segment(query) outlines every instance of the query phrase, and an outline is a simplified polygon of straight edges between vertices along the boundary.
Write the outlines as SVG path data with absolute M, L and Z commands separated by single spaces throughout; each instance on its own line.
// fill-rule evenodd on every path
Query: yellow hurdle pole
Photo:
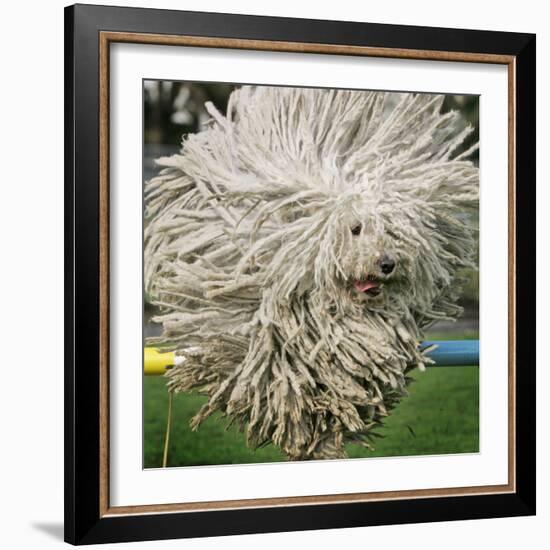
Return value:
M 154 348 L 146 347 L 144 350 L 144 374 L 147 376 L 151 376 L 162 375 L 166 372 L 167 368 L 174 366 L 175 362 L 175 356 L 174 352 L 162 352 Z

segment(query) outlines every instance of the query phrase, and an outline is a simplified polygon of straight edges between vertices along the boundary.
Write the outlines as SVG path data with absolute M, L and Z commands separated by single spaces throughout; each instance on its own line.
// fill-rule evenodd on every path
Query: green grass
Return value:
M 371 451 L 356 445 L 348 445 L 347 450 L 350 458 L 400 456 L 477 452 L 479 448 L 479 380 L 477 367 L 432 367 L 423 372 L 413 371 L 414 380 L 409 388 L 410 395 L 395 408 L 379 432 L 382 437 L 375 442 L 375 450 Z M 173 401 L 173 423 L 170 442 L 168 466 L 271 462 L 281 461 L 285 458 L 273 445 L 255 451 L 247 448 L 244 435 L 235 428 L 226 429 L 227 421 L 219 415 L 214 415 L 202 424 L 198 431 L 192 432 L 188 425 L 190 419 L 205 401 L 204 396 L 192 395 L 176 395 Z M 161 467 L 165 431 L 168 399 L 164 379 L 160 377 L 144 377 L 144 468 Z M 477 338 L 477 333 L 467 333 L 452 338 Z M 447 339 L 448 335 L 430 334 L 430 339 Z

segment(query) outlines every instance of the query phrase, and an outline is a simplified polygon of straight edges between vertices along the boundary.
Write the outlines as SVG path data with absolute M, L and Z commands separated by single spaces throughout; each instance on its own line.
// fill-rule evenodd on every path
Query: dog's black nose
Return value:
M 384 255 L 381 259 L 379 264 L 381 269 L 382 273 L 387 275 L 393 272 L 393 271 L 395 267 L 395 261 L 391 258 L 388 256 Z

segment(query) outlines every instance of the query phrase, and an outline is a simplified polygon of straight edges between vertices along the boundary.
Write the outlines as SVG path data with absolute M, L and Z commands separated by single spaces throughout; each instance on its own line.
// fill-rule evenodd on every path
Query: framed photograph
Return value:
M 529 34 L 78 5 L 65 10 L 66 182 L 65 541 L 82 544 L 529 515 L 535 511 L 535 36 Z

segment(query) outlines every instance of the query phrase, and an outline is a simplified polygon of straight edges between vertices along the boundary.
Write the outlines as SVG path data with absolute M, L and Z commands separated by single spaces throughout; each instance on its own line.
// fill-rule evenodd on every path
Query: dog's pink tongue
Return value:
M 354 284 L 355 289 L 359 291 L 360 292 L 365 292 L 370 289 L 378 287 L 377 283 L 373 281 L 355 281 Z

